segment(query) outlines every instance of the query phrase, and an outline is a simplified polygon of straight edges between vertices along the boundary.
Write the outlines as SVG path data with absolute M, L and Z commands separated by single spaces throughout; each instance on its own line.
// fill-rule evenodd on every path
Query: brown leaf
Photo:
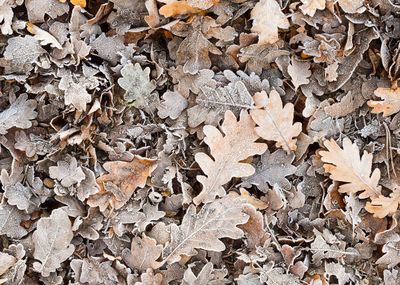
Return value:
M 106 162 L 103 166 L 109 173 L 98 177 L 96 181 L 100 189 L 100 192 L 94 195 L 90 196 L 87 202 L 90 206 L 94 207 L 102 205 L 99 209 L 103 210 L 108 204 L 117 209 L 121 208 L 130 198 L 134 192 L 139 187 L 144 187 L 147 179 L 149 177 L 156 167 L 156 160 L 144 158 L 140 156 L 135 156 L 132 161 L 128 162 L 122 161 L 112 161 Z
M 251 156 L 264 153 L 268 145 L 261 143 L 254 143 L 259 138 L 254 129 L 254 123 L 247 112 L 241 111 L 239 122 L 231 111 L 225 112 L 225 119 L 221 127 L 223 134 L 216 127 L 208 125 L 204 126 L 203 130 L 206 136 L 204 140 L 209 147 L 212 158 L 208 155 L 204 153 L 197 153 L 194 158 L 206 176 L 197 176 L 197 180 L 203 185 L 203 189 L 199 195 L 193 199 L 195 204 L 206 203 L 213 201 L 216 196 L 224 197 L 225 193 L 223 185 L 230 181 L 233 177 L 243 177 L 252 175 L 255 170 L 250 164 L 242 161 Z
M 328 151 L 322 151 L 319 153 L 321 156 L 321 160 L 326 163 L 324 166 L 325 171 L 331 174 L 330 179 L 347 183 L 339 186 L 339 192 L 344 193 L 354 193 L 361 192 L 358 198 L 365 199 L 370 197 L 373 198 L 377 198 L 380 194 L 382 188 L 378 185 L 380 177 L 380 170 L 376 169 L 371 173 L 373 155 L 365 151 L 361 158 L 360 156 L 358 147 L 356 143 L 352 144 L 349 138 L 343 138 L 343 148 L 340 148 L 336 142 L 332 139 L 330 141 L 326 140 L 324 144 Z
M 263 91 L 255 94 L 253 98 L 258 109 L 251 110 L 250 113 L 252 118 L 258 126 L 255 129 L 256 133 L 265 140 L 275 141 L 277 147 L 281 147 L 288 153 L 297 149 L 296 142 L 296 138 L 300 133 L 302 129 L 301 123 L 297 122 L 293 124 L 294 112 L 294 107 L 292 103 L 287 103 L 283 108 L 283 104 L 279 94 L 275 90 L 271 90 L 269 97 L 265 91 Z
M 164 16 L 165 17 L 174 17 L 180 15 L 201 13 L 202 11 L 201 9 L 194 7 L 190 6 L 187 1 L 183 0 L 184 1 L 179 1 L 175 0 L 169 1 L 165 0 L 160 2 L 168 3 L 166 5 L 162 6 L 159 10 L 160 14 Z
M 374 217 L 381 218 L 394 214 L 397 210 L 399 206 L 400 202 L 400 188 L 396 187 L 390 195 L 389 197 L 388 197 L 381 195 L 378 197 L 371 198 L 371 202 L 367 202 L 367 203 L 365 207 L 366 210 L 374 215 Z
M 372 100 L 368 101 L 368 106 L 372 108 L 371 112 L 376 114 L 377 113 L 383 113 L 383 116 L 386 117 L 394 114 L 400 111 L 400 88 L 396 87 L 394 88 L 379 88 L 375 90 L 374 94 L 378 97 L 384 100 L 380 101 L 378 101 Z

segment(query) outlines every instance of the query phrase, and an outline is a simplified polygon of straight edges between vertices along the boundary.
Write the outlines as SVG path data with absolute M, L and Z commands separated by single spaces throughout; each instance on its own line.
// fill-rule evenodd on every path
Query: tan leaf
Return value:
M 340 148 L 336 142 L 332 139 L 330 141 L 326 140 L 324 144 L 328 151 L 322 151 L 319 153 L 321 156 L 321 160 L 326 163 L 324 166 L 325 171 L 329 173 L 332 180 L 338 181 L 347 183 L 339 186 L 339 192 L 344 193 L 354 193 L 361 192 L 359 199 L 376 198 L 381 194 L 381 188 L 378 184 L 380 177 L 380 170 L 376 169 L 371 173 L 373 155 L 365 151 L 361 158 L 360 156 L 358 147 L 356 143 L 352 144 L 349 138 L 343 138 L 343 148 Z
M 304 4 L 300 6 L 300 8 L 304 14 L 304 15 L 308 15 L 312 17 L 313 17 L 316 12 L 316 10 L 324 10 L 325 8 L 326 0 L 302 0 L 300 1 Z
M 104 162 L 103 168 L 110 173 L 98 177 L 96 181 L 100 189 L 100 192 L 94 195 L 90 196 L 87 202 L 92 207 L 100 206 L 100 210 L 104 210 L 108 204 L 117 209 L 121 208 L 130 198 L 134 192 L 139 187 L 144 187 L 147 179 L 149 177 L 156 167 L 156 160 L 144 158 L 140 156 L 135 156 L 132 161 L 128 162 L 122 161 L 114 161 Z
M 218 239 L 225 238 L 237 239 L 243 237 L 243 231 L 235 226 L 246 223 L 249 217 L 241 211 L 245 200 L 238 198 L 234 198 L 231 194 L 216 200 L 211 203 L 204 205 L 200 211 L 196 214 L 196 208 L 193 204 L 189 206 L 180 226 L 173 223 L 171 225 L 171 243 L 165 248 L 163 256 L 165 257 L 163 262 L 173 263 L 181 260 L 181 256 L 192 256 L 197 254 L 196 249 L 202 249 L 212 251 L 221 251 L 225 250 L 225 246 L 223 242 Z
M 373 113 L 383 113 L 383 116 L 386 117 L 396 113 L 400 111 L 400 88 L 396 87 L 397 88 L 377 88 L 374 93 L 379 98 L 383 99 L 383 101 L 376 101 L 372 100 L 368 101 L 368 106 L 374 108 L 370 111 Z
M 195 155 L 195 159 L 206 176 L 201 175 L 196 178 L 203 186 L 201 193 L 193 199 L 195 204 L 206 203 L 213 201 L 216 196 L 225 196 L 225 190 L 222 186 L 230 181 L 233 177 L 244 177 L 252 175 L 255 171 L 254 167 L 250 164 L 242 161 L 247 158 L 256 154 L 262 154 L 267 149 L 267 145 L 262 143 L 254 143 L 259 137 L 254 130 L 254 123 L 246 111 L 241 112 L 239 122 L 231 111 L 227 111 L 221 127 L 223 134 L 216 127 L 209 125 L 204 126 L 203 130 L 206 137 L 204 140 L 209 147 L 212 158 L 207 154 L 200 152 Z
M 137 237 L 133 237 L 131 245 L 131 249 L 123 249 L 122 256 L 124 260 L 129 267 L 143 272 L 148 268 L 153 268 L 153 269 L 157 268 L 156 261 L 160 256 L 163 249 L 163 245 L 157 245 L 155 240 L 145 235 L 144 234 L 143 238 Z
M 288 67 L 288 72 L 290 76 L 295 87 L 295 90 L 297 90 L 299 86 L 307 84 L 310 82 L 308 78 L 311 76 L 310 66 L 312 65 L 308 62 L 300 61 L 296 60 L 298 59 L 292 58 L 291 62 Z
M 367 202 L 366 206 L 365 207 L 366 210 L 374 215 L 374 217 L 381 218 L 385 218 L 383 217 L 389 216 L 396 212 L 400 203 L 400 188 L 395 188 L 388 198 L 387 196 L 380 195 L 379 197 L 373 198 L 372 197 L 371 202 Z
M 338 0 L 338 3 L 341 8 L 347 13 L 353 13 L 351 14 L 357 13 L 361 13 L 365 11 L 366 9 L 364 6 L 364 0 Z
M 253 98 L 258 109 L 251 110 L 250 113 L 252 118 L 258 126 L 255 130 L 258 135 L 266 140 L 275 141 L 277 147 L 281 147 L 288 153 L 297 149 L 296 138 L 300 133 L 302 129 L 301 123 L 297 122 L 293 124 L 294 112 L 294 107 L 292 103 L 287 103 L 284 107 L 278 91 L 272 90 L 269 97 L 265 91 L 256 93 Z
M 180 15 L 191 14 L 199 13 L 204 11 L 200 9 L 195 7 L 190 6 L 187 2 L 188 1 L 179 1 L 173 0 L 167 1 L 163 0 L 165 1 L 158 1 L 161 2 L 168 3 L 159 9 L 159 13 L 165 17 L 172 17 Z
M 274 0 L 260 0 L 254 7 L 251 13 L 251 19 L 253 19 L 253 25 L 251 31 L 259 35 L 259 44 L 270 44 L 274 43 L 279 40 L 278 33 L 278 28 L 286 29 L 289 28 L 289 22 L 278 3 Z

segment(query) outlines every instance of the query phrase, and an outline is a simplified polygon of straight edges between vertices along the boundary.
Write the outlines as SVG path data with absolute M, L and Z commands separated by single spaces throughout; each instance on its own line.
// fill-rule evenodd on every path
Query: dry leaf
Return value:
M 100 203 L 110 204 L 112 206 L 116 209 L 120 208 L 127 202 L 138 187 L 144 187 L 147 179 L 149 177 L 156 167 L 156 160 L 144 158 L 139 156 L 135 156 L 132 161 L 128 162 L 122 161 L 109 161 L 103 164 L 103 168 L 110 173 L 98 177 L 96 181 L 100 189 L 100 192 L 94 195 L 90 196 L 87 202 L 92 207 L 100 206 Z M 102 198 L 107 200 L 102 202 Z M 105 209 L 101 206 L 101 210 Z
M 400 247 L 400 242 L 398 241 L 396 242 L 392 241 L 383 245 L 382 252 L 385 254 L 379 258 L 376 262 L 376 264 L 389 266 L 387 267 L 391 268 L 396 266 L 396 265 L 400 263 L 400 250 L 399 245 Z
M 256 133 L 265 140 L 275 141 L 277 147 L 282 147 L 285 151 L 289 153 L 296 150 L 296 138 L 300 133 L 302 129 L 301 123 L 297 122 L 293 124 L 294 112 L 294 107 L 292 103 L 287 103 L 283 108 L 283 104 L 279 94 L 275 90 L 271 90 L 269 98 L 265 91 L 260 92 L 255 94 L 253 98 L 255 102 L 257 109 L 251 110 L 250 113 L 252 118 L 258 126 L 255 129 Z
M 182 285 L 194 285 L 211 284 L 209 283 L 212 278 L 213 263 L 209 262 L 208 263 L 204 265 L 202 269 L 198 274 L 197 276 L 194 274 L 190 267 L 185 271 L 182 283 Z
M 291 64 L 289 64 L 287 71 L 290 76 L 295 87 L 295 90 L 297 90 L 299 86 L 307 84 L 310 82 L 308 78 L 311 76 L 310 66 L 311 66 L 309 62 L 299 61 L 297 59 L 293 58 L 292 57 Z
M 129 267 L 135 270 L 144 271 L 148 268 L 157 268 L 156 260 L 160 257 L 163 249 L 163 245 L 157 245 L 156 240 L 143 235 L 143 238 L 137 237 L 133 237 L 131 245 L 131 249 L 124 249 L 122 253 L 123 259 Z
M 241 162 L 249 157 L 257 154 L 261 154 L 267 149 L 267 145 L 262 143 L 254 143 L 259 138 L 254 129 L 254 123 L 246 111 L 241 112 L 239 122 L 231 111 L 225 112 L 225 119 L 221 126 L 222 134 L 216 127 L 208 125 L 204 126 L 203 131 L 206 137 L 204 141 L 210 148 L 211 157 L 204 153 L 197 153 L 194 158 L 206 176 L 197 176 L 197 180 L 203 185 L 203 189 L 199 195 L 193 199 L 195 204 L 206 203 L 213 201 L 216 196 L 224 197 L 225 193 L 223 185 L 230 181 L 233 177 L 243 177 L 253 175 L 254 169 L 249 163 Z
M 53 211 L 49 218 L 41 218 L 38 222 L 36 231 L 33 233 L 32 238 L 34 245 L 34 250 L 33 257 L 41 262 L 34 262 L 33 265 L 34 270 L 41 273 L 45 277 L 49 276 L 51 272 L 55 272 L 67 258 L 71 256 L 75 249 L 74 245 L 70 244 L 73 237 L 73 233 L 71 227 L 71 223 L 67 214 L 62 208 L 54 210 Z
M 378 97 L 382 99 L 383 99 L 383 101 L 379 101 L 369 100 L 368 102 L 368 106 L 372 108 L 371 112 L 376 114 L 379 113 L 383 113 L 383 116 L 386 117 L 394 114 L 400 111 L 400 88 L 396 87 L 394 89 L 392 88 L 379 88 L 375 90 L 374 94 Z
M 197 214 L 195 205 L 190 205 L 179 227 L 175 224 L 171 224 L 171 243 L 164 249 L 164 262 L 172 263 L 180 261 L 182 256 L 192 256 L 197 254 L 196 249 L 201 249 L 215 251 L 223 251 L 225 248 L 225 244 L 218 239 L 225 238 L 237 239 L 243 236 L 243 231 L 235 226 L 246 223 L 248 216 L 241 211 L 244 201 L 239 198 L 234 198 L 229 195 L 221 199 L 218 199 L 209 204 L 205 204 Z
M 33 23 L 44 23 L 44 18 L 47 13 L 52 19 L 58 18 L 57 17 L 69 12 L 69 7 L 67 3 L 62 3 L 58 0 L 25 0 L 25 3 L 28 15 L 29 21 Z
M 366 206 L 365 207 L 366 210 L 374 215 L 374 217 L 381 218 L 394 214 L 397 210 L 399 206 L 400 202 L 400 188 L 396 187 L 390 195 L 389 197 L 388 197 L 381 195 L 377 197 L 371 198 L 371 202 L 367 202 Z
M 254 7 L 251 13 L 251 19 L 253 19 L 253 23 L 251 31 L 259 35 L 259 44 L 273 44 L 279 40 L 278 33 L 278 28 L 285 29 L 289 29 L 289 22 L 278 3 L 274 0 L 260 0 Z M 265 14 L 268 13 L 268 15 Z
M 0 235 L 5 235 L 11 238 L 18 239 L 24 237 L 28 233 L 26 229 L 21 226 L 22 220 L 29 218 L 24 212 L 20 211 L 15 207 L 11 206 L 7 204 L 2 204 L 0 207 Z
M 198 126 L 203 122 L 210 125 L 217 125 L 224 115 L 227 110 L 232 111 L 235 115 L 239 114 L 242 109 L 252 109 L 254 104 L 253 99 L 244 84 L 240 81 L 235 83 L 231 83 L 223 87 L 213 88 L 206 86 L 200 87 L 201 93 L 197 96 L 196 101 L 198 104 L 193 107 L 188 109 L 188 125 L 193 128 Z
M 56 179 L 60 182 L 63 187 L 69 187 L 75 184 L 79 185 L 82 180 L 85 179 L 85 175 L 81 167 L 77 165 L 77 161 L 75 157 L 70 157 L 63 161 L 58 161 L 56 166 L 51 166 L 49 169 L 49 174 L 51 178 Z
M 378 185 L 380 177 L 380 170 L 377 168 L 371 173 L 373 155 L 366 151 L 365 150 L 361 158 L 360 156 L 358 147 L 356 143 L 352 144 L 349 138 L 343 138 L 343 148 L 340 148 L 336 142 L 332 139 L 330 141 L 326 140 L 323 145 L 329 150 L 327 151 L 320 151 L 321 160 L 326 163 L 324 166 L 325 171 L 329 173 L 332 180 L 338 181 L 347 183 L 339 186 L 339 192 L 344 193 L 355 193 L 360 192 L 359 197 L 360 199 L 375 198 L 379 196 L 381 192 L 381 187 Z
M 301 10 L 303 11 L 304 15 L 308 15 L 312 17 L 314 16 L 317 10 L 325 10 L 326 0 L 301 0 L 302 4 L 303 3 L 300 7 Z
M 62 49 L 61 45 L 55 37 L 46 31 L 45 31 L 41 29 L 35 25 L 29 22 L 27 22 L 27 29 L 30 33 L 34 35 L 34 38 L 40 42 L 43 46 L 50 44 L 51 46 L 56 48 L 58 49 Z
M 172 119 L 177 119 L 182 112 L 184 110 L 185 110 L 188 104 L 187 100 L 178 92 L 176 91 L 168 91 L 163 94 L 161 103 L 158 107 L 158 116 L 163 119 L 169 117 Z
M 70 0 L 71 4 L 76 6 L 80 6 L 81 8 L 85 8 L 86 6 L 86 0 Z
M 159 9 L 160 14 L 164 16 L 165 17 L 173 17 L 186 14 L 193 14 L 200 13 L 203 11 L 200 9 L 189 5 L 187 1 L 183 0 L 182 1 L 172 0 L 165 0 L 161 1 L 158 2 L 161 2 L 168 3 Z
M 0 113 L 0 134 L 7 134 L 8 130 L 13 127 L 18 128 L 25 129 L 29 128 L 33 125 L 31 121 L 37 117 L 37 113 L 35 110 L 37 106 L 37 101 L 29 99 L 27 94 L 22 94 L 10 105 L 8 109 L 5 110 Z
M 363 13 L 366 9 L 364 6 L 364 0 L 338 0 L 338 3 L 341 8 L 347 13 Z

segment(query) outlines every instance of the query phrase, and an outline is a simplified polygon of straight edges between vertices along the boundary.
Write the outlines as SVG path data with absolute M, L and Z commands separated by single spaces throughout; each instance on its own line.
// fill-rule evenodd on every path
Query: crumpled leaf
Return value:
M 10 268 L 15 264 L 16 260 L 16 258 L 15 257 L 10 255 L 6 253 L 0 252 L 0 276 L 6 272 Z
M 7 204 L 2 204 L 0 207 L 0 235 L 5 235 L 11 238 L 19 239 L 26 235 L 29 232 L 21 226 L 21 221 L 29 218 L 21 211 L 20 211 L 15 207 L 11 206 Z
M 258 125 L 255 129 L 256 133 L 265 140 L 275 141 L 277 147 L 281 147 L 288 153 L 297 149 L 296 138 L 300 133 L 302 129 L 301 123 L 297 122 L 293 124 L 294 112 L 294 107 L 292 103 L 287 103 L 283 108 L 283 104 L 279 94 L 275 90 L 271 90 L 269 97 L 265 91 L 256 93 L 253 98 L 257 108 L 250 111 L 251 116 L 254 121 Z
M 163 250 L 163 245 L 157 245 L 156 240 L 145 235 L 141 238 L 137 236 L 132 239 L 131 249 L 124 249 L 122 253 L 123 259 L 130 268 L 135 269 L 141 271 L 146 271 L 147 268 L 151 268 L 156 269 L 157 265 L 156 261 L 160 256 Z
M 204 140 L 209 147 L 211 156 L 201 152 L 196 154 L 195 159 L 206 176 L 197 176 L 197 179 L 203 186 L 201 193 L 192 200 L 196 204 L 212 202 L 216 196 L 224 197 L 225 193 L 223 185 L 230 181 L 233 177 L 243 177 L 252 175 L 255 171 L 253 167 L 249 163 L 241 162 L 247 158 L 254 155 L 263 153 L 267 148 L 266 144 L 254 142 L 259 138 L 254 129 L 254 123 L 246 111 L 240 112 L 240 119 L 238 122 L 235 116 L 230 110 L 225 113 L 225 119 L 221 126 L 222 133 L 216 127 L 208 125 L 204 126 L 203 131 L 206 136 Z
M 352 274 L 347 272 L 346 271 L 344 266 L 338 263 L 332 262 L 330 263 L 325 263 L 325 271 L 328 275 L 335 276 L 337 276 L 336 277 L 338 281 L 338 285 L 342 285 L 349 284 L 346 282 L 353 281 L 354 281 L 354 278 Z
M 375 198 L 379 196 L 381 192 L 381 187 L 378 185 L 380 177 L 380 170 L 377 168 L 371 173 L 373 155 L 365 151 L 361 158 L 360 156 L 358 147 L 356 143 L 352 144 L 349 138 L 343 138 L 343 148 L 340 148 L 336 142 L 332 139 L 330 141 L 326 140 L 323 145 L 329 150 L 327 151 L 320 151 L 321 160 L 326 163 L 324 166 L 325 171 L 329 173 L 332 180 L 344 182 L 347 183 L 339 186 L 339 192 L 344 193 L 355 193 L 360 192 L 359 197 L 360 199 Z
M 76 282 L 80 282 L 77 284 L 102 285 L 110 285 L 119 283 L 118 273 L 113 267 L 112 261 L 98 257 L 88 257 L 90 258 L 77 259 L 73 259 L 70 264 L 72 270 L 74 271 L 75 275 L 74 277 Z
M 30 33 L 34 35 L 34 38 L 40 42 L 43 46 L 50 44 L 51 46 L 56 48 L 58 49 L 62 49 L 61 45 L 55 37 L 46 31 L 33 24 L 29 22 L 27 24 L 27 29 Z
M 188 109 L 188 123 L 190 127 L 196 127 L 204 122 L 210 125 L 217 125 L 227 110 L 231 111 L 237 116 L 242 109 L 253 109 L 253 99 L 244 84 L 240 81 L 235 83 L 231 83 L 223 87 L 213 88 L 206 86 L 200 87 L 201 93 L 197 96 L 196 101 L 198 104 L 193 107 Z
M 357 13 L 361 13 L 365 11 L 366 9 L 364 6 L 364 0 L 338 0 L 338 3 L 341 8 L 347 13 L 351 13 L 352 14 Z
M 75 157 L 70 157 L 64 161 L 58 161 L 56 166 L 51 166 L 49 169 L 49 174 L 51 178 L 56 179 L 60 181 L 61 185 L 65 187 L 69 187 L 75 184 L 78 184 L 85 179 L 85 175 L 81 167 L 77 165 L 77 161 Z
M 195 249 L 201 249 L 215 251 L 223 251 L 225 248 L 225 244 L 218 239 L 225 238 L 237 239 L 243 236 L 243 231 L 235 226 L 243 224 L 248 220 L 248 216 L 241 211 L 244 201 L 239 198 L 234 198 L 230 195 L 216 200 L 211 203 L 204 205 L 197 214 L 195 205 L 190 205 L 179 227 L 175 224 L 171 224 L 171 242 L 164 250 L 164 262 L 172 263 L 180 261 L 182 256 L 192 256 L 198 253 Z
M 34 262 L 33 265 L 34 270 L 41 273 L 45 277 L 49 276 L 51 272 L 55 272 L 68 257 L 71 256 L 75 249 L 75 246 L 70 243 L 73 237 L 73 233 L 71 227 L 71 223 L 67 214 L 63 209 L 55 209 L 48 218 L 41 218 L 38 222 L 36 231 L 33 233 L 32 238 L 34 245 L 34 250 L 33 257 L 41 262 Z
M 134 64 L 130 63 L 121 68 L 121 73 L 122 77 L 118 79 L 118 83 L 126 92 L 123 98 L 128 102 L 132 103 L 134 107 L 141 108 L 150 105 L 152 101 L 154 101 L 152 93 L 154 91 L 155 87 L 154 83 L 150 79 L 150 68 L 148 67 L 142 69 L 139 63 Z
M 37 117 L 37 113 L 35 110 L 37 106 L 36 100 L 28 99 L 28 94 L 22 94 L 10 105 L 8 109 L 0 113 L 0 134 L 7 134 L 8 130 L 13 127 L 23 129 L 31 128 L 32 124 L 31 120 L 35 119 Z
M 289 22 L 278 3 L 274 0 L 260 0 L 254 7 L 251 13 L 251 19 L 253 19 L 253 23 L 251 31 L 259 35 L 259 44 L 273 44 L 279 40 L 278 33 L 278 28 L 285 29 L 289 29 Z M 268 11 L 268 16 L 265 15 L 266 11 Z
M 294 154 L 288 154 L 284 151 L 279 149 L 272 154 L 267 150 L 263 155 L 262 153 L 260 161 L 255 167 L 256 169 L 253 175 L 243 179 L 241 186 L 246 187 L 251 187 L 251 185 L 255 185 L 262 189 L 268 189 L 267 182 L 270 186 L 274 186 L 276 183 L 280 187 L 286 190 L 289 190 L 291 186 L 290 182 L 284 177 L 294 174 L 297 168 L 291 164 L 295 158 Z
M 308 15 L 312 17 L 314 16 L 317 10 L 325 10 L 326 0 L 301 0 L 302 4 L 303 3 L 300 7 L 301 10 L 303 11 L 304 15 Z
M 273 262 L 269 262 L 268 264 L 264 265 L 261 271 L 260 276 L 260 281 L 263 282 L 259 284 L 276 285 L 284 285 L 289 284 L 294 285 L 298 285 L 302 284 L 298 277 L 294 275 L 289 273 L 285 273 L 284 269 L 283 268 L 275 267 Z
M 213 263 L 209 262 L 205 264 L 197 276 L 194 274 L 190 267 L 185 271 L 182 283 L 182 285 L 195 285 L 210 284 L 209 282 L 212 278 Z
M 134 156 L 131 162 L 119 161 L 109 161 L 103 164 L 104 169 L 110 173 L 98 177 L 96 181 L 100 189 L 100 192 L 94 195 L 90 196 L 87 202 L 91 207 L 101 206 L 100 209 L 103 210 L 106 208 L 102 204 L 108 205 L 109 204 L 117 209 L 121 208 L 130 198 L 134 192 L 138 187 L 144 187 L 147 179 L 156 168 L 156 160 L 144 158 L 140 156 Z
M 382 99 L 382 101 L 368 100 L 368 106 L 372 108 L 371 113 L 383 113 L 383 118 L 397 113 L 400 111 L 400 88 L 396 87 L 397 88 L 379 88 L 375 90 L 374 94 L 378 97 Z
M 397 210 L 399 206 L 400 202 L 400 188 L 398 187 L 393 190 L 393 192 L 389 194 L 391 195 L 388 197 L 381 195 L 380 196 L 371 198 L 371 202 L 367 202 L 366 206 L 365 207 L 366 210 L 374 215 L 374 217 L 381 218 L 394 214 Z
M 391 241 L 383 245 L 382 252 L 385 254 L 379 258 L 376 262 L 376 264 L 381 264 L 386 266 L 389 268 L 395 267 L 396 265 L 400 263 L 400 250 L 399 245 L 400 247 L 400 241 L 394 242 Z
M 164 0 L 162 1 L 158 1 L 161 2 L 168 3 L 159 9 L 160 14 L 164 16 L 165 17 L 174 17 L 180 15 L 189 14 L 193 14 L 202 12 L 202 10 L 189 4 L 188 1 L 183 0 L 179 1 L 175 0 L 170 1 L 172 0 L 166 1 L 168 0 Z M 204 2 L 210 2 L 208 0 Z
M 311 66 L 309 62 L 306 62 L 300 61 L 294 58 L 292 58 L 291 62 L 289 65 L 287 70 L 289 75 L 290 75 L 293 83 L 295 87 L 295 90 L 297 90 L 299 86 L 307 84 L 310 82 L 308 78 L 311 76 L 310 66 Z

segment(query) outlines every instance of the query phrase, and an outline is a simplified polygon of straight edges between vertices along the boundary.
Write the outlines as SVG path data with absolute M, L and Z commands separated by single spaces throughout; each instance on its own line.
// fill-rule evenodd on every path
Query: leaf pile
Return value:
M 277 284 L 378 284 L 391 285 L 400 284 L 400 4 L 397 0 L 102 0 L 0 0 L 0 284 L 164 285 Z

